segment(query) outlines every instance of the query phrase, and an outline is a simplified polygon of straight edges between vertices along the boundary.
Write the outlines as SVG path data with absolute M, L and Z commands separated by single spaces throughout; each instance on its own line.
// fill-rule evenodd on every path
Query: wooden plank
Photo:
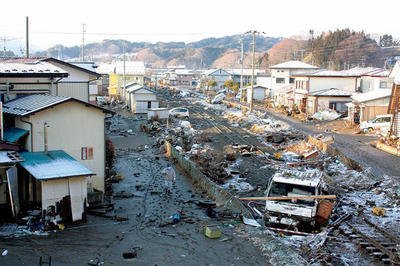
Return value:
M 274 200 L 280 201 L 278 200 L 293 200 L 312 199 L 336 199 L 336 195 L 316 195 L 312 196 L 291 196 L 273 197 L 243 197 L 239 198 L 240 200 L 247 201 L 265 200 L 269 201 Z

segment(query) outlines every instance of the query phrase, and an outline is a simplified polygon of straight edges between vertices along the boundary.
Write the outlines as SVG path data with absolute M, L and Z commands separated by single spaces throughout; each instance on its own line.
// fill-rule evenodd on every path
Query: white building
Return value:
M 218 84 L 214 87 L 216 88 L 209 88 L 207 89 L 212 89 L 219 90 L 224 88 L 224 83 L 228 80 L 232 79 L 231 76 L 232 76 L 231 73 L 227 72 L 226 70 L 220 69 L 210 69 L 212 70 L 207 70 L 204 75 L 204 78 L 207 80 L 213 80 Z
M 55 95 L 60 96 L 72 97 L 79 100 L 87 102 L 91 101 L 95 101 L 95 96 L 99 95 L 96 82 L 102 76 L 94 71 L 90 70 L 86 67 L 82 67 L 83 64 L 71 63 L 60 60 L 53 58 L 47 58 L 42 61 L 48 62 L 64 70 L 68 73 L 68 77 L 61 79 L 57 84 L 56 91 Z
M 360 88 L 357 93 L 353 94 L 352 99 L 352 104 L 349 109 L 350 113 L 354 118 L 354 113 L 358 113 L 359 121 L 361 122 L 369 120 L 374 118 L 378 115 L 387 114 L 393 85 L 394 76 L 391 77 L 390 75 L 397 71 L 395 65 L 391 73 L 387 70 L 377 68 L 365 73 L 360 76 Z
M 128 105 L 130 109 L 133 113 L 140 114 L 147 114 L 149 108 L 150 109 L 159 108 L 159 102 L 158 102 L 156 94 L 151 90 L 143 86 L 139 85 L 133 85 L 133 86 L 127 89 L 126 90 L 128 102 L 129 103 Z
M 276 90 L 294 84 L 294 78 L 293 76 L 299 73 L 311 73 L 316 71 L 319 67 L 315 66 L 299 61 L 290 61 L 282 63 L 270 67 L 271 77 L 271 95 L 274 96 Z
M 21 193 L 21 202 L 30 202 L 40 204 L 42 210 L 47 212 L 49 207 L 54 208 L 54 211 L 60 215 L 64 222 L 68 222 L 69 218 L 73 222 L 83 220 L 86 206 L 87 208 L 87 178 L 94 173 L 62 150 L 57 151 L 31 152 L 26 152 L 20 153 L 24 160 L 19 163 L 20 167 L 18 181 Z
M 359 90 L 360 76 L 358 73 L 354 73 L 350 71 L 339 71 L 319 70 L 312 73 L 300 73 L 293 76 L 295 80 L 294 85 L 291 105 L 296 106 L 301 112 L 307 112 L 312 114 L 320 109 L 321 105 L 313 101 L 323 96 L 328 102 L 323 104 L 328 108 L 330 106 L 341 113 L 345 103 L 351 102 L 350 96 Z M 313 95 L 312 99 L 308 99 L 309 95 Z
M 31 152 L 45 151 L 45 145 L 49 151 L 58 150 L 63 150 L 85 166 L 93 171 L 94 176 L 89 179 L 89 189 L 95 189 L 104 192 L 105 160 L 105 124 L 104 120 L 107 114 L 112 114 L 112 112 L 97 106 L 69 97 L 36 94 L 15 99 L 4 104 L 3 111 L 6 123 L 5 128 L 9 127 L 13 127 L 29 131 L 29 134 L 25 141 L 25 149 Z
M 96 87 L 95 82 L 101 75 L 88 69 L 60 60 L 52 58 L 18 58 L 14 59 L 0 59 L 0 91 L 3 102 L 23 95 L 39 93 L 43 93 L 60 96 L 72 97 L 82 101 L 89 102 L 90 98 L 90 87 L 94 85 Z
M 265 87 L 256 85 L 256 86 L 253 87 L 253 100 L 259 100 L 261 101 L 268 97 L 270 90 Z M 251 89 L 251 86 L 249 86 L 244 88 L 247 92 L 246 91 L 247 98 L 247 102 L 250 102 L 251 93 L 249 93 Z
M 37 59 L 23 58 L 19 59 L 0 59 L 0 96 L 2 103 L 24 95 L 40 93 L 44 93 L 56 95 L 57 91 L 57 85 L 60 80 L 69 76 L 67 71 L 48 62 L 41 61 Z

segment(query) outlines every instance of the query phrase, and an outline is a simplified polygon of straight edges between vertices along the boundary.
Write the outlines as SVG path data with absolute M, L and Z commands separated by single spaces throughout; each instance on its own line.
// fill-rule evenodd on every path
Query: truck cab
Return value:
M 274 174 L 269 183 L 265 194 L 268 197 L 303 196 L 315 196 L 320 195 L 320 188 L 322 176 L 322 172 L 315 170 L 297 171 L 299 170 L 285 170 Z M 279 224 L 297 227 L 299 223 L 308 223 L 311 225 L 315 225 L 315 221 L 318 205 L 318 201 L 315 199 L 305 199 L 301 200 L 266 200 L 266 214 L 265 219 L 267 223 L 275 224 Z

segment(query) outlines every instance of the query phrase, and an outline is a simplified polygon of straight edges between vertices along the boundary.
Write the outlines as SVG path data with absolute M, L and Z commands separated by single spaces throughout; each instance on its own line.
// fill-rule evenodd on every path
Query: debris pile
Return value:
M 319 121 L 330 121 L 338 119 L 341 115 L 334 110 L 328 109 L 330 110 L 325 110 L 316 112 L 312 117 L 313 118 Z
M 400 138 L 395 136 L 392 136 L 388 137 L 381 137 L 379 140 L 379 142 L 389 146 L 393 147 L 397 149 L 400 149 Z
M 258 112 L 246 116 L 245 117 L 241 111 L 226 111 L 223 116 L 235 126 L 239 126 L 242 128 L 247 128 L 251 132 L 257 134 L 263 134 L 271 132 L 279 132 L 283 130 L 288 130 L 289 126 L 285 122 L 272 119 L 267 114 Z
M 204 149 L 195 153 L 189 158 L 193 161 L 197 163 L 200 167 L 202 172 L 213 180 L 218 184 L 222 184 L 232 176 L 226 171 L 228 164 L 226 161 L 217 162 L 216 159 L 217 155 L 215 151 L 208 149 Z

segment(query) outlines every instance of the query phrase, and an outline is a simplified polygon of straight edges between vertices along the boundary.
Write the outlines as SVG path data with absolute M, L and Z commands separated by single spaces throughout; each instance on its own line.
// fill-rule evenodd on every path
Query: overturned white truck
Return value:
M 301 223 L 305 223 L 315 227 L 316 223 L 316 218 L 321 218 L 323 220 L 327 220 L 333 207 L 333 203 L 327 200 L 318 201 L 321 197 L 321 190 L 322 172 L 317 170 L 297 171 L 299 170 L 285 170 L 274 174 L 269 183 L 266 192 L 266 208 L 265 219 L 266 223 L 274 224 L 278 224 L 296 227 Z

